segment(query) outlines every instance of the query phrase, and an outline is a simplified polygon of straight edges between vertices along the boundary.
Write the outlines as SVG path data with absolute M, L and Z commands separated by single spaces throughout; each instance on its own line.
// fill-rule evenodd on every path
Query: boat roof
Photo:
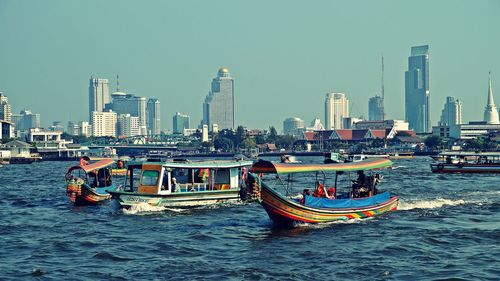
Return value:
M 444 151 L 446 152 L 442 152 L 438 155 L 445 156 L 493 156 L 500 157 L 500 152 L 485 152 L 465 151 Z
M 298 173 L 313 172 L 322 171 L 326 172 L 347 171 L 368 170 L 385 168 L 392 165 L 392 161 L 385 158 L 371 158 L 357 162 L 340 163 L 322 164 L 315 164 L 293 163 L 278 163 L 262 160 L 255 163 L 250 170 L 253 173 L 271 173 L 275 174 Z
M 96 170 L 107 167 L 113 164 L 115 160 L 111 159 L 107 158 L 108 159 L 103 159 L 97 162 L 90 164 L 82 166 L 81 167 L 84 171 L 88 173 L 88 172 Z
M 201 168 L 208 169 L 212 168 L 213 169 L 234 168 L 250 166 L 253 164 L 253 161 L 241 160 L 243 161 L 225 160 L 202 160 L 198 161 L 188 161 L 176 162 L 172 161 L 164 162 L 155 162 L 151 161 L 141 162 L 137 162 L 129 163 L 129 165 L 140 165 L 144 164 L 151 165 L 162 165 L 163 167 L 172 168 L 183 169 L 181 168 L 190 169 L 199 169 Z

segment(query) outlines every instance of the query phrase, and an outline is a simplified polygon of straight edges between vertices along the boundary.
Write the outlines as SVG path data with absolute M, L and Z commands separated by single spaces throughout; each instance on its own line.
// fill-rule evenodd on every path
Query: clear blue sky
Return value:
M 486 102 L 488 71 L 492 70 L 495 101 L 500 104 L 500 1 L 226 1 L 98 1 L 94 0 L 76 1 L 0 0 L 0 90 L 8 96 L 14 112 L 29 108 L 42 115 L 42 125 L 47 125 L 54 120 L 86 120 L 88 108 L 88 80 L 91 74 L 109 79 L 114 88 L 116 74 L 120 75 L 121 88 L 125 91 L 147 97 L 159 97 L 162 107 L 162 128 L 172 128 L 172 115 L 177 111 L 191 115 L 193 125 L 202 118 L 202 104 L 219 67 L 227 66 L 235 79 L 236 123 L 253 128 L 266 128 L 273 124 L 281 131 L 283 119 L 297 115 L 309 123 L 315 116 L 324 121 L 324 101 L 326 92 L 346 92 L 352 104 L 351 114 L 367 116 L 368 98 L 380 92 L 380 56 L 384 53 L 385 67 L 386 112 L 389 118 L 404 119 L 404 74 L 411 45 L 430 44 L 430 72 L 431 116 L 433 125 L 438 121 L 446 96 L 454 96 L 463 101 L 463 116 L 465 121 L 481 119 Z

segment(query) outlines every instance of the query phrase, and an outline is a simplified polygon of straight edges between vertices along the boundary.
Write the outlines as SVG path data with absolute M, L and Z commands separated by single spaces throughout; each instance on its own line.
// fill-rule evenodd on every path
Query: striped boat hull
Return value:
M 261 185 L 260 202 L 274 223 L 280 225 L 289 225 L 295 222 L 314 223 L 322 223 L 336 221 L 370 217 L 382 214 L 389 211 L 396 210 L 398 205 L 398 197 L 392 197 L 388 200 L 380 204 L 361 208 L 340 208 L 332 209 L 308 207 L 287 198 L 283 196 L 263 183 Z

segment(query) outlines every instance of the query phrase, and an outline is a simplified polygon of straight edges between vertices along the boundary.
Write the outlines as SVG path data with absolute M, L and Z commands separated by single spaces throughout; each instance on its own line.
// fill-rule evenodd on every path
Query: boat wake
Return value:
M 152 213 L 163 212 L 167 211 L 179 213 L 186 211 L 185 209 L 171 208 L 155 206 L 152 206 L 146 203 L 142 203 L 132 206 L 128 209 L 123 209 L 123 213 L 127 215 L 131 215 L 145 213 Z
M 423 200 L 407 201 L 400 201 L 399 203 L 398 210 L 402 210 L 423 209 L 434 209 L 441 208 L 444 206 L 454 206 L 466 204 L 466 201 L 462 199 L 453 200 L 440 198 L 436 198 L 438 199 Z
M 328 222 L 311 224 L 309 223 L 296 223 L 294 226 L 298 228 L 302 228 L 302 227 L 314 229 L 320 229 L 332 226 L 333 225 L 334 225 L 355 224 L 364 222 L 370 220 L 374 219 L 374 217 L 368 217 L 364 218 L 358 218 L 346 220 L 340 220 Z

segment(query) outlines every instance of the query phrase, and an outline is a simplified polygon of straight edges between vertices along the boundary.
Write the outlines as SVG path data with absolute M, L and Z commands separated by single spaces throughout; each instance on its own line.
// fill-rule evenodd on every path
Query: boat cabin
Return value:
M 93 188 L 97 188 L 108 187 L 112 185 L 111 167 L 115 162 L 111 159 L 105 159 L 91 164 L 85 165 L 73 166 L 68 169 L 66 176 L 65 176 L 67 180 L 76 179 L 78 178 L 83 180 L 85 184 Z
M 500 152 L 471 152 L 460 151 L 456 152 L 444 152 L 439 155 L 439 162 L 449 164 L 496 164 L 496 165 L 500 164 Z
M 126 192 L 132 192 L 142 194 L 170 194 L 184 192 L 194 192 L 219 191 L 233 189 L 239 189 L 242 176 L 246 172 L 246 168 L 252 165 L 253 161 L 202 161 L 198 162 L 154 162 L 128 163 L 128 170 L 123 189 Z

